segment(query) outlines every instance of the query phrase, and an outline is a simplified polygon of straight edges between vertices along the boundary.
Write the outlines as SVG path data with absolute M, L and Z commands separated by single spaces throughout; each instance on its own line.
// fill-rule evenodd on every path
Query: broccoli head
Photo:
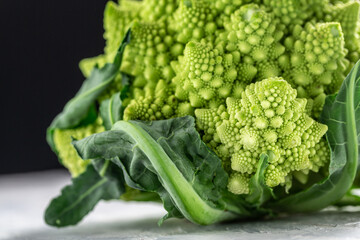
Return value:
M 279 185 L 287 185 L 293 174 L 297 172 L 318 171 L 320 167 L 325 165 L 329 158 L 328 147 L 321 140 L 328 127 L 315 121 L 306 114 L 307 103 L 306 99 L 297 98 L 297 91 L 287 82 L 281 78 L 271 78 L 248 85 L 242 95 L 241 99 L 227 98 L 225 107 L 221 106 L 217 109 L 195 109 L 198 127 L 205 132 L 204 141 L 208 142 L 211 138 L 210 145 L 223 160 L 225 165 L 229 165 L 230 178 L 228 187 L 230 191 L 236 194 L 245 194 L 249 191 L 248 186 L 250 177 L 255 174 L 260 155 L 265 152 L 269 153 L 269 160 L 270 164 L 265 173 L 266 184 L 270 187 L 275 187 Z

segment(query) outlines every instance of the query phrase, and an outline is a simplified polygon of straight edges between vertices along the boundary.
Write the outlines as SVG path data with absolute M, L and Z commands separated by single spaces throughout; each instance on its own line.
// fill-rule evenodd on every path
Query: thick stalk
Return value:
M 196 192 L 189 182 L 185 178 L 160 145 L 144 130 L 140 127 L 129 122 L 121 121 L 116 123 L 113 129 L 124 131 L 136 141 L 137 145 L 149 159 L 157 173 L 164 187 L 169 193 L 172 199 L 178 208 L 185 217 L 192 222 L 204 225 L 213 224 L 213 223 L 236 218 L 236 215 L 232 213 L 214 208 L 208 205 Z

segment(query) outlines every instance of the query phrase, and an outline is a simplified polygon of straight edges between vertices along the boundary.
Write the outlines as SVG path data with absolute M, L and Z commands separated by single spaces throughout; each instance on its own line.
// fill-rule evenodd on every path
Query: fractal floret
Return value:
M 198 127 L 206 132 L 206 140 L 211 138 L 218 142 L 216 150 L 225 163 L 229 160 L 231 168 L 231 174 L 228 186 L 229 190 L 236 194 L 249 194 L 249 183 L 251 176 L 255 174 L 260 155 L 265 152 L 269 153 L 269 166 L 265 174 L 266 184 L 270 187 L 291 183 L 292 173 L 299 171 L 306 172 L 310 170 L 316 171 L 327 163 L 329 155 L 327 146 L 317 147 L 322 137 L 327 132 L 327 126 L 314 121 L 306 112 L 307 99 L 296 98 L 297 94 L 296 90 L 291 88 L 290 84 L 280 78 L 271 78 L 247 86 L 240 99 L 230 98 L 226 100 L 226 108 L 222 106 L 218 109 L 196 109 L 195 114 L 197 119 Z
M 340 24 L 335 23 L 319 23 L 314 26 L 310 23 L 303 29 L 299 26 L 294 27 L 293 36 L 285 39 L 285 44 L 290 53 L 286 58 L 290 62 L 282 64 L 285 70 L 284 76 L 288 76 L 289 82 L 297 88 L 300 97 L 311 99 L 314 101 L 313 113 L 318 117 L 322 109 L 327 94 L 334 93 L 339 89 L 342 82 L 345 77 L 345 72 L 348 65 L 348 60 L 344 59 L 348 51 L 344 48 L 344 38 Z
M 169 86 L 165 81 L 161 80 L 157 84 L 153 92 L 151 88 L 146 91 L 144 95 L 139 94 L 133 99 L 131 101 L 125 110 L 124 115 L 124 120 L 133 120 L 152 121 L 171 118 L 176 117 L 180 117 L 189 115 L 193 115 L 194 110 L 191 105 L 187 102 L 182 102 L 177 99 L 174 94 L 173 87 Z
M 359 92 L 360 86 L 360 2 L 355 0 L 128 0 L 108 1 L 104 11 L 105 46 L 104 53 L 81 61 L 80 68 L 86 78 L 78 93 L 65 106 L 63 111 L 54 119 L 47 132 L 47 141 L 63 165 L 72 173 L 73 182 L 52 201 L 45 214 L 47 224 L 59 227 L 76 224 L 102 200 L 150 201 L 161 202 L 168 213 L 159 223 L 171 217 L 185 218 L 195 223 L 206 225 L 229 220 L 261 217 L 283 213 L 317 211 L 331 205 L 360 205 L 360 198 L 352 191 L 360 186 L 358 169 L 360 124 Z
M 91 135 L 97 133 L 105 131 L 105 129 L 102 124 L 100 117 L 94 124 L 88 125 L 82 127 L 71 129 L 56 129 L 54 133 L 54 142 L 57 147 L 57 149 L 59 156 L 62 160 L 63 165 L 69 170 L 73 177 L 77 177 L 80 174 L 85 171 L 86 167 L 89 163 L 89 160 L 85 161 L 79 157 L 76 151 L 71 144 L 73 138 L 82 139 Z
M 134 80 L 134 86 L 144 87 L 148 84 L 154 85 L 160 79 L 164 79 L 170 81 L 174 75 L 173 70 L 170 65 L 170 61 L 182 53 L 182 46 L 179 50 L 177 46 L 173 46 L 174 41 L 172 36 L 168 35 L 166 29 L 160 24 L 134 22 L 132 28 L 132 40 L 124 54 L 124 61 L 121 67 L 122 71 L 136 77 Z
M 232 54 L 231 53 L 225 54 L 221 48 L 213 48 L 208 45 L 200 43 L 190 42 L 186 46 L 181 64 L 173 66 L 177 74 L 173 81 L 176 86 L 176 96 L 180 99 L 184 100 L 189 99 L 191 106 L 196 107 L 208 106 L 215 107 L 224 102 L 225 98 L 231 96 L 240 96 L 241 92 L 243 91 L 244 83 L 234 81 L 239 78 L 238 77 L 237 63 L 239 65 L 240 55 Z M 256 72 L 256 69 L 248 68 L 249 72 L 241 77 L 246 77 L 250 75 L 250 80 Z
M 200 40 L 205 37 L 213 34 L 217 30 L 216 19 L 216 10 L 211 7 L 211 1 L 205 0 L 197 0 L 193 1 L 179 1 L 179 5 L 172 18 L 170 22 L 170 29 L 175 32 L 176 40 L 181 43 L 185 44 L 192 40 Z
M 277 19 L 273 18 L 273 15 L 263 10 L 256 4 L 249 4 L 242 7 L 231 15 L 231 22 L 226 23 L 225 27 L 228 33 L 227 36 L 228 42 L 226 48 L 230 51 L 237 49 L 243 57 L 243 61 L 246 63 L 254 63 L 257 69 L 257 79 L 260 80 L 274 76 L 279 76 L 280 70 L 277 60 L 284 53 L 285 47 L 279 42 L 284 35 L 283 31 L 279 28 Z

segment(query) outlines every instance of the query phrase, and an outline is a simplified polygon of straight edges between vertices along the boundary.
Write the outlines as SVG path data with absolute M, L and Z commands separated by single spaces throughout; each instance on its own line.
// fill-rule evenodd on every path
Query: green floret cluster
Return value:
M 257 70 L 256 79 L 261 80 L 273 76 L 277 76 L 281 73 L 277 61 L 284 52 L 285 50 L 280 41 L 284 34 L 282 30 L 278 28 L 278 22 L 274 19 L 272 15 L 264 11 L 254 4 L 249 4 L 242 7 L 231 15 L 231 21 L 225 25 L 227 32 L 226 50 L 233 51 L 239 50 L 244 62 L 254 64 Z
M 180 117 L 189 115 L 193 115 L 194 110 L 188 102 L 182 102 L 175 97 L 174 93 L 173 88 L 167 84 L 164 80 L 160 80 L 157 84 L 154 90 L 149 87 L 145 93 L 137 92 L 135 97 L 129 104 L 126 108 L 124 114 L 124 121 L 132 120 L 153 121 L 172 118 L 176 117 Z
M 163 20 L 167 21 L 169 17 L 171 17 L 177 8 L 177 0 L 160 0 L 156 1 L 150 0 L 144 0 L 143 3 L 138 3 L 143 9 L 140 11 L 138 11 L 142 20 L 150 22 L 154 22 L 159 20 Z
M 274 1 L 270 0 L 264 0 L 263 2 L 265 7 L 271 11 L 278 20 L 283 24 L 287 26 L 287 31 L 291 31 L 292 28 L 296 25 L 303 25 L 305 21 L 311 17 L 313 9 L 311 3 L 312 1 L 283 0 Z M 304 2 L 310 3 L 305 5 Z
M 301 181 L 309 171 L 318 171 L 329 159 L 327 144 L 322 138 L 327 128 L 313 120 L 319 118 L 327 95 L 337 92 L 343 80 L 360 56 L 359 23 L 360 2 L 355 1 L 303 0 L 256 0 L 147 0 L 141 1 L 119 0 L 118 4 L 109 0 L 105 8 L 104 23 L 106 46 L 102 55 L 81 60 L 80 67 L 85 76 L 89 76 L 94 66 L 101 67 L 112 61 L 127 30 L 131 27 L 131 40 L 124 53 L 120 71 L 115 79 L 97 99 L 99 105 L 124 89 L 123 74 L 130 76 L 129 90 L 123 102 L 123 119 L 148 121 L 168 119 L 196 114 L 201 137 L 223 160 L 224 168 L 231 174 L 229 188 L 232 193 L 247 193 L 250 178 L 254 173 L 260 154 L 267 150 L 273 152 L 272 162 L 266 174 L 267 184 L 272 187 L 283 185 L 289 187 L 293 177 Z M 84 135 L 81 128 L 57 130 L 55 147 L 65 165 L 76 175 L 82 172 L 87 162 L 79 164 L 79 159 L 71 145 L 71 135 L 80 140 Z M 96 122 L 83 128 L 95 129 L 92 133 L 101 131 Z M 268 97 L 274 101 L 265 101 L 263 94 L 270 92 Z
M 203 45 L 202 49 L 208 52 L 214 51 L 219 52 L 220 56 L 232 56 L 233 79 L 229 83 L 233 83 L 234 88 L 270 77 L 283 77 L 290 82 L 292 86 L 298 90 L 301 97 L 314 101 L 313 114 L 318 117 L 325 100 L 325 94 L 330 94 L 336 92 L 357 56 L 357 52 L 354 48 L 359 49 L 351 43 L 353 58 L 350 57 L 348 48 L 345 43 L 345 39 L 341 24 L 348 25 L 348 21 L 340 19 L 339 14 L 328 15 L 334 11 L 324 9 L 324 17 L 327 21 L 319 21 L 315 10 L 309 11 L 311 16 L 299 16 L 289 13 L 290 16 L 299 20 L 298 22 L 278 17 L 276 12 L 283 12 L 282 17 L 288 10 L 295 11 L 297 5 L 302 4 L 297 1 L 280 1 L 284 4 L 277 5 L 272 1 L 268 5 L 246 4 L 235 8 L 228 18 L 221 22 L 222 26 L 215 33 L 215 37 L 209 32 L 197 43 Z M 202 93 L 198 91 L 196 87 L 188 87 L 199 82 L 199 76 L 205 72 L 209 79 L 210 75 L 199 67 L 197 76 L 189 71 L 189 61 L 192 62 L 192 58 L 198 61 L 200 54 L 188 54 L 196 51 L 193 37 L 190 46 L 186 46 L 183 57 L 179 58 L 178 62 L 172 64 L 177 76 L 173 80 L 177 87 L 178 97 L 182 99 L 187 98 L 194 107 L 216 107 L 234 92 L 238 92 L 237 89 L 230 89 L 224 86 L 222 94 L 217 94 L 219 89 L 209 88 L 203 89 Z M 332 7 L 343 14 L 348 10 L 340 4 Z M 206 86 L 217 85 L 218 80 L 209 80 Z M 351 3 L 356 12 L 360 3 Z M 211 73 L 213 79 L 218 79 L 215 72 Z M 188 80 L 193 84 L 182 84 Z M 356 34 L 348 34 L 353 37 L 357 38 Z M 357 20 L 352 23 L 357 25 Z
M 170 81 L 174 75 L 174 72 L 170 65 L 170 61 L 182 53 L 183 48 L 181 47 L 177 50 L 177 46 L 173 46 L 174 42 L 173 37 L 168 34 L 163 24 L 143 23 L 137 21 L 132 24 L 132 41 L 126 49 L 124 55 L 124 60 L 121 69 L 122 71 L 135 77 L 134 82 L 134 87 L 143 87 L 147 85 L 153 86 L 161 79 Z
M 205 0 L 186 0 L 182 1 L 179 1 L 179 5 L 172 18 L 170 22 L 169 28 L 175 33 L 175 37 L 178 42 L 185 44 L 192 40 L 200 40 L 215 33 L 218 28 L 215 22 L 217 13 L 215 9 L 211 7 L 211 1 Z
M 184 100 L 188 99 L 192 107 L 200 107 L 204 106 L 215 107 L 223 103 L 226 97 L 232 96 L 237 97 L 241 95 L 246 81 L 252 78 L 256 70 L 250 66 L 243 69 L 244 73 L 243 75 L 239 76 L 245 80 L 244 82 L 237 82 L 235 81 L 240 73 L 237 68 L 237 64 L 240 59 L 240 54 L 231 53 L 225 54 L 221 48 L 213 48 L 210 46 L 205 44 L 193 42 L 189 42 L 186 47 L 184 52 L 184 56 L 179 64 L 174 64 L 173 66 L 177 74 L 173 81 L 176 88 L 175 96 L 180 99 Z
M 345 76 L 346 70 L 348 66 L 348 60 L 345 58 L 347 51 L 344 47 L 344 39 L 340 24 L 335 22 L 331 23 L 319 23 L 315 25 L 309 24 L 302 28 L 298 26 L 295 27 L 292 36 L 285 39 L 284 43 L 290 54 L 282 56 L 281 63 L 284 70 L 283 76 L 296 88 L 300 97 L 310 99 L 314 101 L 313 114 L 318 117 L 326 98 L 326 94 L 332 94 L 338 90 Z
M 216 153 L 223 159 L 225 165 L 229 165 L 231 174 L 228 186 L 229 191 L 236 194 L 249 194 L 249 183 L 251 176 L 255 174 L 260 155 L 265 152 L 270 152 L 270 164 L 265 173 L 266 184 L 270 187 L 274 187 L 291 183 L 291 179 L 294 172 L 318 171 L 320 167 L 324 166 L 328 160 L 329 154 L 327 146 L 320 143 L 322 136 L 327 132 L 327 126 L 314 121 L 306 112 L 307 99 L 297 98 L 297 91 L 291 88 L 290 84 L 281 78 L 271 78 L 248 85 L 239 99 L 227 98 L 226 107 L 222 106 L 217 109 L 199 109 L 195 111 L 198 127 L 205 132 L 205 141 L 210 140 L 212 146 L 215 146 Z
M 73 147 L 71 143 L 73 139 L 82 139 L 91 135 L 97 133 L 105 131 L 100 118 L 98 118 L 95 123 L 85 126 L 72 129 L 56 129 L 54 133 L 54 141 L 59 158 L 62 160 L 62 164 L 69 170 L 73 177 L 76 177 L 82 173 L 86 168 L 90 161 L 81 159 L 78 155 L 76 151 Z

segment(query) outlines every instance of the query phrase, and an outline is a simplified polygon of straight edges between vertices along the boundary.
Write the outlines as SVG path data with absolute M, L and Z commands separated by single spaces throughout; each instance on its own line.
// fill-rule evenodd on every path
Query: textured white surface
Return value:
M 158 219 L 165 214 L 161 206 L 156 204 L 132 203 L 125 203 L 118 201 L 102 202 L 79 226 L 62 229 L 56 229 L 48 227 L 43 223 L 42 216 L 50 198 L 56 196 L 64 185 L 70 182 L 68 173 L 60 171 L 50 171 L 50 172 L 16 175 L 0 176 L 0 240 L 11 240 L 15 239 L 28 240 L 76 240 L 80 239 L 89 240 L 144 239 L 193 239 L 197 240 L 228 239 L 244 239 L 248 240 L 257 239 L 275 240 L 284 239 L 360 239 L 360 212 L 346 212 L 326 211 L 309 215 L 299 215 L 268 221 L 261 221 L 241 222 L 204 227 L 195 225 L 183 220 L 173 219 L 165 222 L 161 228 L 157 226 Z

